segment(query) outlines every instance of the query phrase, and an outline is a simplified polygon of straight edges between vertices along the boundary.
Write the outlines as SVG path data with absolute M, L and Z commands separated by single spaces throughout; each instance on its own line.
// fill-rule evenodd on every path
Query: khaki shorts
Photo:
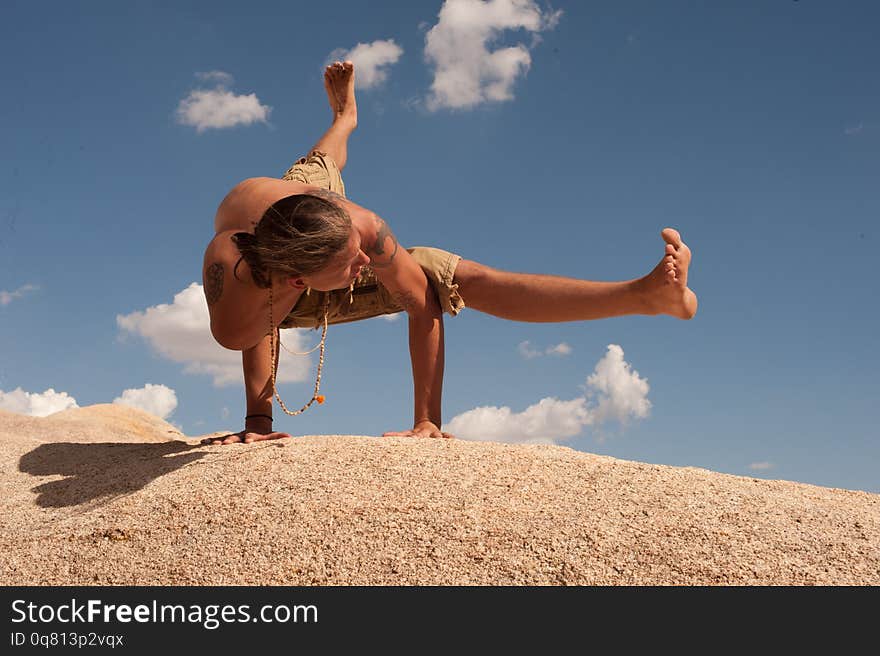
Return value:
M 323 308 L 329 294 L 328 324 L 345 323 L 403 311 L 402 307 L 393 299 L 390 293 L 378 280 L 370 267 L 366 266 L 355 283 L 353 291 L 347 288 L 325 292 L 314 290 L 302 295 L 288 316 L 279 324 L 281 328 L 317 328 L 322 326 L 324 319 Z M 458 291 L 458 284 L 453 283 L 454 272 L 461 256 L 441 249 L 429 247 L 413 247 L 406 249 L 424 271 L 428 281 L 436 291 L 442 311 L 454 317 L 466 306 Z M 284 174 L 283 178 L 322 187 L 345 196 L 344 184 L 335 162 L 325 153 L 313 150 L 310 155 L 299 160 Z

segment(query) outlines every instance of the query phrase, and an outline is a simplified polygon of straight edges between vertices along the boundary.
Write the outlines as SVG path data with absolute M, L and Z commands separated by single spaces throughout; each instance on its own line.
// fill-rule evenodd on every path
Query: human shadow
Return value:
M 116 497 L 136 491 L 160 476 L 201 459 L 208 454 L 202 450 L 204 445 L 194 445 L 176 440 L 162 443 L 85 443 L 55 442 L 42 444 L 20 458 L 19 471 L 37 476 L 63 475 L 67 478 L 41 484 L 31 489 L 37 496 L 37 506 L 55 508 L 81 505 L 106 497 Z

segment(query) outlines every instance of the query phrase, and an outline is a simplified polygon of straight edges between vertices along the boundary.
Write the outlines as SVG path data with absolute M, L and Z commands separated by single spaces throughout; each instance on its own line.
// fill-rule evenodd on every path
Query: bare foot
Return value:
M 334 121 L 342 120 L 349 124 L 353 130 L 357 123 L 357 112 L 354 87 L 354 67 L 351 61 L 340 62 L 338 61 L 326 67 L 324 74 L 324 83 L 331 109 L 334 114 Z
M 666 255 L 650 274 L 641 279 L 649 306 L 649 314 L 667 314 L 682 319 L 690 319 L 696 314 L 698 303 L 695 293 L 687 287 L 688 270 L 691 259 L 691 251 L 682 240 L 678 230 L 666 228 L 660 233 L 666 244 Z

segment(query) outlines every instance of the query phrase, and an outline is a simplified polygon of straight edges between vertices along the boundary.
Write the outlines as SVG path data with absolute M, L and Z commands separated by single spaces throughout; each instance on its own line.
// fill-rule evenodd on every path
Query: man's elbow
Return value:
M 241 335 L 215 326 L 212 323 L 211 330 L 212 336 L 219 345 L 228 350 L 243 351 L 248 347 L 241 338 Z
M 429 287 L 423 299 L 416 301 L 414 297 L 405 307 L 410 320 L 421 321 L 433 321 L 442 316 L 442 308 L 436 295 L 433 288 Z
M 247 347 L 243 345 L 243 343 L 239 341 L 227 339 L 221 339 L 215 336 L 215 341 L 222 347 L 229 350 L 236 351 L 244 351 Z

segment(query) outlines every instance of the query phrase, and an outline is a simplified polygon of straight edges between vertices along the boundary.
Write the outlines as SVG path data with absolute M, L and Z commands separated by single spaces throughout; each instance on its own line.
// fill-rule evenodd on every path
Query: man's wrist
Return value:
M 273 421 L 271 416 L 267 414 L 256 414 L 247 415 L 245 419 L 245 430 L 251 432 L 263 433 L 264 434 L 272 432 L 273 425 Z

